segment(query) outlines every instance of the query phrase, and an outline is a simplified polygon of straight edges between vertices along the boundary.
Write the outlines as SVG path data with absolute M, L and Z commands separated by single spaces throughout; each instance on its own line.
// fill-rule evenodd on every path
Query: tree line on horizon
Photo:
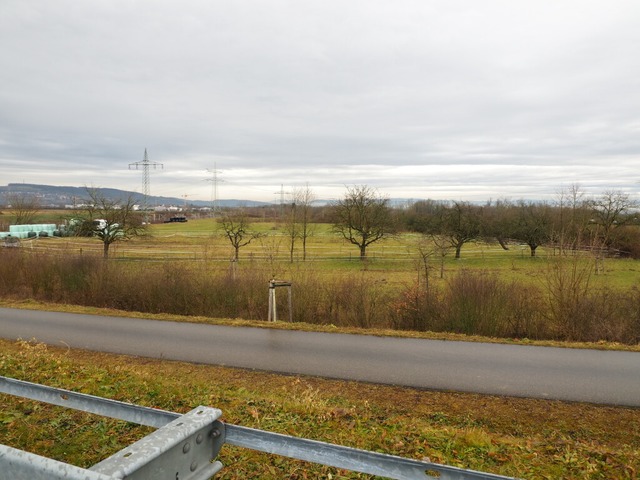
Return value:
M 513 241 L 528 246 L 531 256 L 535 256 L 538 247 L 549 245 L 564 249 L 589 249 L 600 255 L 617 255 L 640 259 L 639 203 L 622 191 L 609 190 L 597 196 L 588 196 L 577 184 L 561 192 L 554 202 L 499 199 L 481 204 L 464 201 L 420 200 L 399 206 L 394 205 L 375 188 L 366 185 L 348 186 L 343 197 L 329 205 L 314 206 L 315 194 L 309 186 L 294 189 L 291 202 L 278 205 L 238 207 L 227 207 L 215 212 L 217 224 L 234 249 L 236 261 L 240 258 L 240 249 L 265 234 L 252 228 L 252 223 L 265 220 L 277 222 L 288 239 L 288 250 L 292 263 L 297 243 L 301 243 L 302 259 L 306 260 L 306 245 L 313 232 L 313 223 L 331 223 L 333 231 L 357 248 L 361 259 L 365 261 L 369 245 L 406 232 L 419 233 L 430 239 L 443 255 L 450 251 L 459 259 L 465 245 L 479 240 L 498 243 L 507 250 Z M 80 215 L 75 214 L 81 221 L 68 231 L 75 235 L 99 237 L 104 245 L 104 258 L 108 257 L 110 244 L 145 234 L 147 221 L 145 213 L 134 208 L 137 199 L 132 196 L 117 200 L 106 197 L 99 189 L 87 189 L 87 202 Z M 32 222 L 40 208 L 36 197 L 28 195 L 13 195 L 8 213 L 12 214 L 16 225 Z
M 639 204 L 624 192 L 611 190 L 590 198 L 577 185 L 559 194 L 556 202 L 513 200 L 504 199 L 479 204 L 463 201 L 421 200 L 399 207 L 391 206 L 389 200 L 371 186 L 348 186 L 344 197 L 328 206 L 314 207 L 308 202 L 299 200 L 286 205 L 272 217 L 280 221 L 288 235 L 292 262 L 295 239 L 302 239 L 303 260 L 305 256 L 305 242 L 310 234 L 309 223 L 332 223 L 334 232 L 355 246 L 362 260 L 366 259 L 367 249 L 371 244 L 395 236 L 401 232 L 419 233 L 429 238 L 442 254 L 452 250 L 456 258 L 460 258 L 464 245 L 476 241 L 497 242 L 505 249 L 509 249 L 509 243 L 526 244 L 533 258 L 539 246 L 553 246 L 565 250 L 588 249 L 599 255 L 612 255 L 640 258 L 640 237 Z M 222 215 L 221 224 L 227 235 L 234 232 L 233 222 L 241 221 L 245 240 L 251 237 L 250 220 L 265 219 L 264 209 L 257 208 L 227 209 Z

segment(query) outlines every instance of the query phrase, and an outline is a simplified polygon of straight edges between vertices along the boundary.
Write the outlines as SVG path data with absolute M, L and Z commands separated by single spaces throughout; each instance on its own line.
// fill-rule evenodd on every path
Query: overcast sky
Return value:
M 17 182 L 119 188 L 142 192 L 142 170 L 128 169 L 131 163 L 142 161 L 146 147 L 150 161 L 163 164 L 150 171 L 150 194 L 210 200 L 213 194 L 213 169 L 217 170 L 217 197 L 275 201 L 277 192 L 307 185 L 321 198 L 341 198 L 347 185 L 370 185 L 388 197 L 478 200 L 503 198 L 552 199 L 564 188 L 577 184 L 590 195 L 618 189 L 640 199 L 640 2 L 633 0 L 180 0 L 0 0 L 0 185 Z

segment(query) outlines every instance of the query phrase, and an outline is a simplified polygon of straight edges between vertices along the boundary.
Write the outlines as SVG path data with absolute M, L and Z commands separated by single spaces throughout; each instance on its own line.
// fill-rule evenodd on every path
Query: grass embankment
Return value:
M 186 412 L 199 405 L 215 406 L 223 411 L 225 422 L 386 453 L 523 478 L 636 478 L 640 468 L 640 410 L 560 402 L 423 391 L 402 388 L 300 377 L 292 377 L 242 370 L 60 349 L 19 342 L 0 341 L 0 374 L 11 377 L 177 412 Z M 0 442 L 12 446 L 85 467 L 93 464 L 149 432 L 147 428 L 50 406 L 10 396 L 0 396 L 3 408 L 0 414 Z M 225 446 L 220 458 L 226 466 L 219 478 L 238 479 L 372 478 L 367 476 Z

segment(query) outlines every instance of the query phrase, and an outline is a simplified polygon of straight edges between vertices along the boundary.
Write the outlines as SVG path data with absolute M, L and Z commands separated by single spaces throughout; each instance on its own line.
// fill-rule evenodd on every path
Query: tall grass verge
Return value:
M 538 338 L 542 333 L 537 306 L 538 302 L 536 292 L 515 282 L 508 283 L 487 272 L 462 270 L 447 283 L 444 300 L 443 330 L 459 333 L 501 337 L 521 337 Z
M 463 270 L 436 285 L 421 283 L 400 286 L 366 270 L 321 274 L 305 265 L 289 272 L 293 292 L 292 317 L 295 322 L 365 328 L 391 328 L 422 331 L 439 331 L 500 337 L 584 341 L 604 340 L 632 344 L 640 342 L 640 293 L 637 287 L 626 290 L 591 287 L 589 263 L 568 258 L 558 257 L 550 260 L 540 287 L 498 277 L 495 273 L 478 270 Z M 3 248 L 0 252 L 0 296 L 10 299 L 25 299 L 117 309 L 127 311 L 255 320 L 266 320 L 268 313 L 268 282 L 273 277 L 274 265 L 267 262 L 250 261 L 227 269 L 216 262 L 134 262 L 105 261 L 94 256 L 68 255 L 64 257 Z M 278 318 L 288 319 L 287 295 L 277 295 Z
M 508 283 L 500 279 L 496 275 L 481 271 L 462 270 L 449 280 L 442 289 L 423 289 L 418 284 L 408 287 L 401 295 L 401 300 L 395 304 L 394 317 L 396 327 L 423 330 L 442 331 L 498 337 L 535 338 L 545 338 L 547 333 L 541 319 L 539 291 L 513 282 Z

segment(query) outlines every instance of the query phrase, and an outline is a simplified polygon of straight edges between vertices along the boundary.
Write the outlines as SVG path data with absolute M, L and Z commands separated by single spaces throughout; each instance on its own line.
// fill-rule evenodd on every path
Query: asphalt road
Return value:
M 363 335 L 299 332 L 268 329 L 218 326 L 136 319 L 0 308 L 0 337 L 11 339 L 34 339 L 48 344 L 99 351 L 293 374 L 300 374 L 437 390 L 563 400 L 640 407 L 640 352 L 607 351 L 379 337 Z

